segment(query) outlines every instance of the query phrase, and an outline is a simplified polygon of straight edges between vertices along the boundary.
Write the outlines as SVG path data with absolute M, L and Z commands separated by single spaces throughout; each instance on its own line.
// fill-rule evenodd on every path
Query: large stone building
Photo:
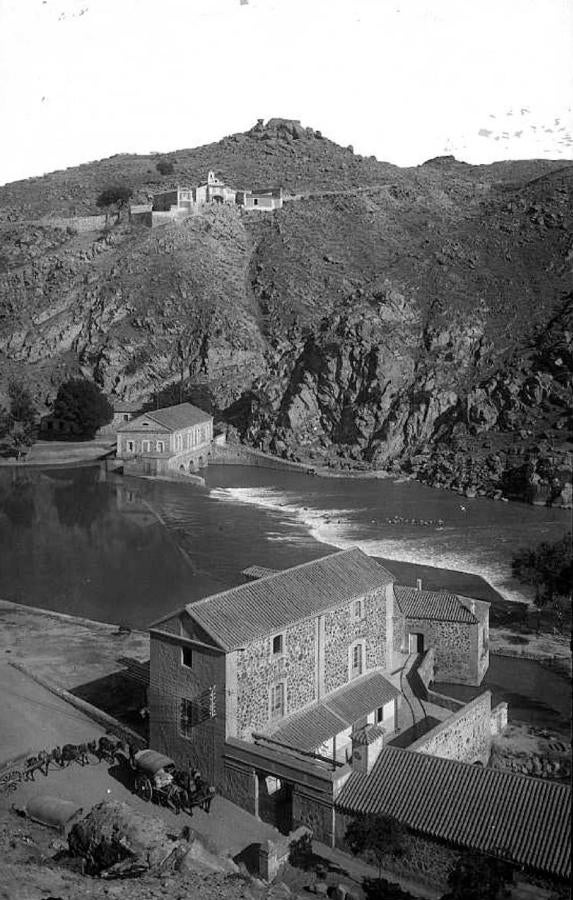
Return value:
M 422 877 L 434 866 L 437 880 L 445 880 L 460 848 L 498 854 L 522 866 L 529 853 L 533 873 L 560 878 L 571 868 L 562 831 L 567 828 L 567 788 L 555 784 L 540 792 L 525 777 L 482 769 L 489 756 L 492 737 L 507 724 L 507 704 L 492 709 L 490 691 L 484 691 L 467 704 L 434 692 L 432 684 L 441 655 L 440 677 L 478 684 L 486 665 L 488 606 L 449 594 L 395 587 L 391 573 L 356 548 L 278 572 L 255 567 L 245 571 L 247 583 L 183 607 L 151 625 L 150 693 L 150 746 L 175 758 L 180 766 L 197 766 L 226 797 L 287 833 L 299 824 L 309 826 L 318 840 L 343 846 L 347 816 L 370 811 L 394 815 L 412 830 L 410 866 Z M 441 812 L 444 801 L 467 811 L 467 827 L 457 835 Z M 481 784 L 490 799 L 485 837 L 480 799 Z M 456 651 L 456 645 L 475 660 L 465 665 Z M 537 805 L 542 794 L 547 802 L 547 813 Z M 544 834 L 558 843 L 554 853 Z
M 189 403 L 184 403 L 147 412 L 118 427 L 117 434 L 117 458 L 123 461 L 125 473 L 155 475 L 170 472 L 193 472 L 207 464 L 213 437 L 213 417 Z

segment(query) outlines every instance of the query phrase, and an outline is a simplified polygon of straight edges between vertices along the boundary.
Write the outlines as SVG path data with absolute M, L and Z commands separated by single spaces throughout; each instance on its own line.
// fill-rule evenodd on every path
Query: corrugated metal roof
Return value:
M 254 640 L 281 630 L 299 620 L 316 615 L 392 582 L 393 578 L 385 569 L 357 548 L 335 553 L 245 584 L 187 605 L 187 612 L 220 646 L 229 651 L 246 646 Z
M 189 426 L 207 422 L 211 420 L 212 416 L 189 403 L 183 403 L 169 407 L 151 411 L 132 420 L 120 429 L 121 432 L 140 431 L 143 420 L 155 423 L 168 432 L 173 432 Z
M 273 739 L 303 750 L 314 750 L 327 740 L 356 722 L 362 717 L 400 695 L 399 691 L 378 671 L 369 673 L 351 682 L 300 713 L 295 713 L 276 727 L 272 733 Z
M 415 831 L 455 845 L 495 855 L 542 872 L 564 878 L 571 877 L 571 792 L 568 786 L 401 749 L 388 747 L 383 750 L 370 775 L 352 773 L 336 802 L 336 809 L 349 813 L 380 813 L 392 816 Z
M 461 622 L 475 624 L 478 620 L 457 595 L 447 592 L 432 592 L 409 587 L 394 585 L 394 592 L 396 599 L 401 610 L 406 617 L 424 619 Z

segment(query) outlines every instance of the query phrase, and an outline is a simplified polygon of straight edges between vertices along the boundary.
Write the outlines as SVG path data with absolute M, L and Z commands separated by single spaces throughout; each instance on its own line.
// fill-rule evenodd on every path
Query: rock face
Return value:
M 406 170 L 357 156 L 293 120 L 274 119 L 211 146 L 170 155 L 176 174 L 160 180 L 150 158 L 125 156 L 0 188 L 4 208 L 0 262 L 0 392 L 11 376 L 26 380 L 42 408 L 65 377 L 81 374 L 95 378 L 112 397 L 144 400 L 171 385 L 161 402 L 178 402 L 182 396 L 211 409 L 250 443 L 288 458 L 344 468 L 390 468 L 460 492 L 570 505 L 571 395 L 573 372 L 571 271 L 573 264 L 571 190 L 573 168 L 542 161 L 470 166 L 446 157 Z M 200 216 L 153 230 L 122 224 L 105 233 L 88 234 L 21 220 L 92 211 L 98 191 L 113 178 L 131 181 L 137 201 L 176 183 L 198 184 L 212 167 L 235 187 L 282 184 L 293 199 L 276 213 L 241 213 L 237 207 L 211 208 Z

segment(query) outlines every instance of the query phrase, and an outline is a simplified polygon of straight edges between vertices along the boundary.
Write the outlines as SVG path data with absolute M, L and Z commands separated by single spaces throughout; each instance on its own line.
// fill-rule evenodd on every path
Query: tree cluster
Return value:
M 62 421 L 68 424 L 71 432 L 86 439 L 93 439 L 98 428 L 110 422 L 113 417 L 113 408 L 105 396 L 96 384 L 86 379 L 72 379 L 62 384 L 59 389 L 53 407 L 53 414 Z
M 104 189 L 99 195 L 96 200 L 96 207 L 106 210 L 106 218 L 109 211 L 114 211 L 117 216 L 117 222 L 120 219 L 123 211 L 128 205 L 133 195 L 133 190 L 127 186 L 123 185 L 113 185 Z
M 3 453 L 14 455 L 19 459 L 29 448 L 33 444 L 36 434 L 36 412 L 29 392 L 20 382 L 13 380 L 8 385 L 9 408 L 0 407 L 0 446 Z
M 573 582 L 573 566 L 572 535 L 569 531 L 563 538 L 553 543 L 543 542 L 532 548 L 523 548 L 514 555 L 512 562 L 512 572 L 520 582 L 534 586 L 535 592 L 534 602 L 539 610 L 549 606 L 554 614 L 556 625 L 561 629 L 565 613 L 570 612 L 571 604 L 571 593 Z

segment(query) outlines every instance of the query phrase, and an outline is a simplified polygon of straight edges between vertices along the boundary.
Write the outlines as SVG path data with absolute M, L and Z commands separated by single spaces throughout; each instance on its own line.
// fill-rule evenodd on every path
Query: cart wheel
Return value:
M 151 783 L 146 776 L 137 776 L 135 782 L 135 791 L 142 799 L 148 802 L 152 799 L 153 791 Z

